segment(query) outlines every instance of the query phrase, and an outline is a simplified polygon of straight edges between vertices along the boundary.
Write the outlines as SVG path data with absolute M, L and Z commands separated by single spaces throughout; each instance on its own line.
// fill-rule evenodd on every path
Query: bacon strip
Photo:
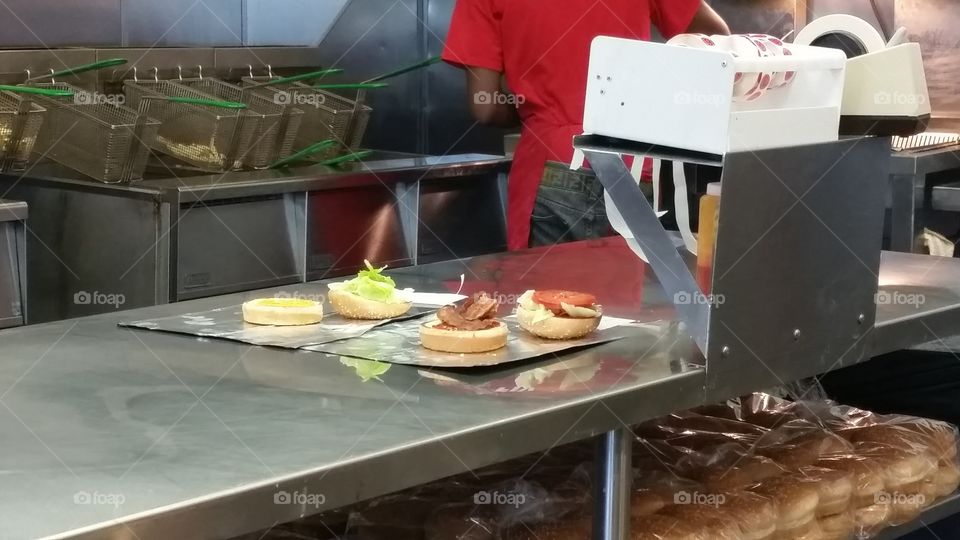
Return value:
M 484 291 L 473 295 L 458 306 L 454 305 L 445 306 L 439 309 L 437 315 L 445 327 L 450 329 L 475 331 L 495 327 L 500 324 L 495 318 L 499 304 L 497 300 L 491 297 Z

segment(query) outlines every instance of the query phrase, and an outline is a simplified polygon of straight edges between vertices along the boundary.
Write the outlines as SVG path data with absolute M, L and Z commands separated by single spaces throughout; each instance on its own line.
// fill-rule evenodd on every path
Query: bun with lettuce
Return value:
M 596 299 L 592 294 L 560 290 L 527 290 L 518 300 L 516 315 L 521 328 L 539 337 L 559 340 L 576 339 L 587 335 L 596 330 L 599 325 L 602 315 L 601 307 L 596 303 Z
M 387 267 L 374 268 L 369 261 L 364 260 L 366 269 L 360 270 L 355 278 L 348 281 L 329 284 L 329 299 L 334 311 L 347 318 L 358 319 L 377 320 L 398 317 L 408 312 L 412 305 L 406 295 L 407 290 L 398 290 L 393 279 L 381 272 Z

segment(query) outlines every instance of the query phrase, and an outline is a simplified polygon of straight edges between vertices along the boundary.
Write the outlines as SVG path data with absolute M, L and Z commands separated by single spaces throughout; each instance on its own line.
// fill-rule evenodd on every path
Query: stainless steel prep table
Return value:
M 582 438 L 700 403 L 705 372 L 684 362 L 694 351 L 684 333 L 669 324 L 635 339 L 576 353 L 572 357 L 627 364 L 626 375 L 580 395 L 475 395 L 435 383 L 411 367 L 395 365 L 378 381 L 364 383 L 334 357 L 116 327 L 118 321 L 174 314 L 234 304 L 254 295 L 249 292 L 15 329 L 1 334 L 0 389 L 0 430 L 4 440 L 0 460 L 0 515 L 4 519 L 0 537 L 31 538 L 58 535 L 77 538 L 125 537 L 150 538 L 225 538 L 297 518 L 316 509 L 273 504 L 277 491 L 323 493 L 327 509 Z M 597 279 L 631 287 L 625 301 L 607 295 L 608 313 L 652 319 L 667 317 L 672 310 L 655 284 L 632 264 L 623 264 L 626 247 L 604 243 L 577 245 L 549 253 L 543 250 L 427 265 L 396 272 L 399 284 L 439 290 L 465 272 L 471 285 L 499 284 L 510 268 L 537 261 L 542 270 L 592 258 Z M 465 384 L 476 387 L 533 365 L 469 374 Z M 521 280 L 532 286 L 556 281 L 557 276 L 540 271 Z M 301 293 L 318 284 L 285 286 L 284 291 Z M 629 299 L 640 293 L 632 287 L 643 287 L 644 308 Z M 123 495 L 121 507 L 110 505 Z
M 905 252 L 913 252 L 916 237 L 922 224 L 918 211 L 922 212 L 926 205 L 935 210 L 960 211 L 960 198 L 956 197 L 960 189 L 960 185 L 953 183 L 938 186 L 930 177 L 939 173 L 960 169 L 960 144 L 923 151 L 892 152 L 890 179 L 891 190 L 890 212 L 890 249 Z
M 0 176 L 0 192 L 27 202 L 35 218 L 29 225 L 30 324 L 117 310 L 117 304 L 77 301 L 107 295 L 122 299 L 119 307 L 132 308 L 352 273 L 365 257 L 394 267 L 501 251 L 505 248 L 505 184 L 509 158 L 477 154 L 422 156 L 378 152 L 362 163 L 346 164 L 338 170 L 320 166 L 201 175 L 173 167 L 161 168 L 145 181 L 127 185 L 109 185 L 76 178 L 76 174 L 54 165 L 40 164 L 21 175 Z
M 597 292 L 608 314 L 650 321 L 638 337 L 567 355 L 562 358 L 626 364 L 624 374 L 577 394 L 476 393 L 469 391 L 552 360 L 463 375 L 459 386 L 439 385 L 409 366 L 392 366 L 381 380 L 364 383 L 335 357 L 117 327 L 116 322 L 222 307 L 274 292 L 235 294 L 9 330 L 1 333 L 0 390 L 0 430 L 4 440 L 0 459 L 2 538 L 192 538 L 227 538 L 560 444 L 606 433 L 625 433 L 629 424 L 703 403 L 706 378 L 695 345 L 672 320 L 675 311 L 649 270 L 635 260 L 620 238 L 405 268 L 394 273 L 399 285 L 434 291 L 456 290 L 463 273 L 470 288 L 486 288 L 508 297 L 527 287 L 560 286 L 573 282 Z M 939 260 L 943 291 L 923 308 L 956 317 L 960 306 L 959 265 Z M 324 495 L 322 507 L 276 504 L 274 496 L 283 491 Z M 892 287 L 909 268 L 900 268 L 899 258 L 885 257 L 880 280 Z M 323 283 L 306 283 L 278 289 L 301 294 L 323 289 Z M 895 310 L 879 309 L 878 321 L 902 318 Z M 779 376 L 770 371 L 758 384 L 775 385 Z M 938 505 L 938 513 L 959 504 L 955 498 Z

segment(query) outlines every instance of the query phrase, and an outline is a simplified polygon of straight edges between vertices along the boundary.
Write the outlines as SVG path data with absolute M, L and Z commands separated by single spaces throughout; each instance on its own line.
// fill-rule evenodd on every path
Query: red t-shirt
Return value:
M 518 110 L 523 123 L 520 142 L 515 154 L 508 187 L 508 245 L 511 250 L 527 247 L 530 228 L 530 220 L 538 187 L 546 160 L 570 163 L 573 153 L 572 138 L 581 133 L 590 44 L 594 37 L 601 35 L 649 40 L 651 21 L 666 38 L 686 31 L 702 0 L 564 0 L 557 2 L 538 0 L 457 0 L 443 55 L 444 60 L 455 65 L 485 68 L 504 73 L 510 90 L 517 96 Z

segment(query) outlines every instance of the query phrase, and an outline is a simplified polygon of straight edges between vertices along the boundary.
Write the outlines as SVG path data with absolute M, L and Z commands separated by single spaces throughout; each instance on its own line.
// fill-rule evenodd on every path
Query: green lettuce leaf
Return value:
M 406 302 L 404 298 L 398 294 L 394 280 L 388 276 L 381 274 L 386 267 L 374 268 L 369 261 L 365 260 L 366 269 L 359 271 L 357 277 L 345 282 L 329 284 L 331 289 L 343 290 L 357 295 L 365 299 L 385 303 L 399 303 Z
M 357 375 L 361 378 L 362 382 L 366 382 L 372 379 L 381 380 L 379 376 L 385 374 L 390 368 L 392 364 L 374 360 L 370 360 L 355 358 L 340 356 L 340 363 L 346 366 L 354 368 Z

